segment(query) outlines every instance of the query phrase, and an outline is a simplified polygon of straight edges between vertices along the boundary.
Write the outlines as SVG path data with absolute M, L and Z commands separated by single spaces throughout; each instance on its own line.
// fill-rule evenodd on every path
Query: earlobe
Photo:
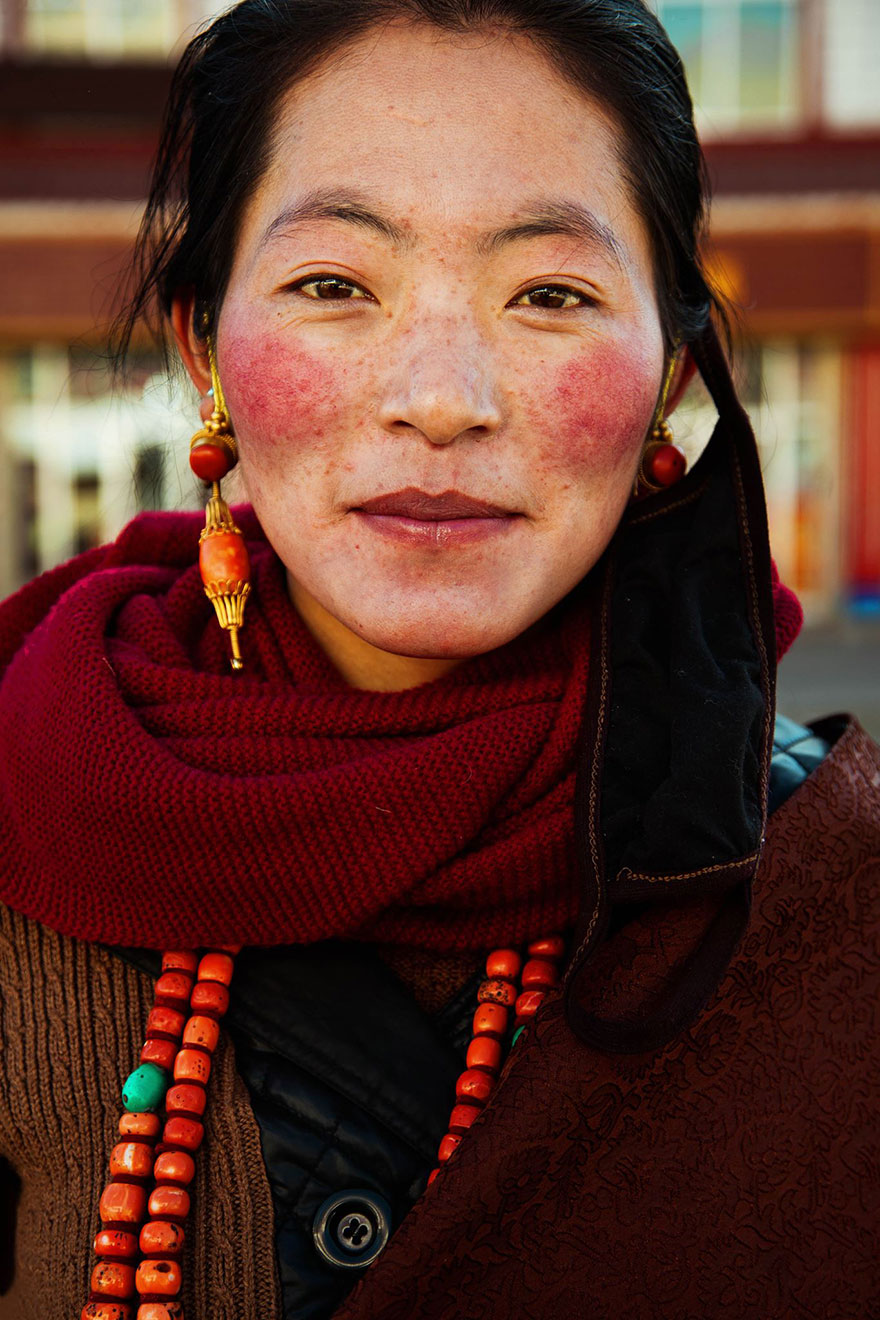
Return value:
M 199 394 L 205 395 L 211 386 L 211 370 L 206 340 L 197 333 L 194 322 L 195 290 L 191 287 L 177 291 L 173 297 L 170 312 L 170 323 L 177 347 L 185 367 Z

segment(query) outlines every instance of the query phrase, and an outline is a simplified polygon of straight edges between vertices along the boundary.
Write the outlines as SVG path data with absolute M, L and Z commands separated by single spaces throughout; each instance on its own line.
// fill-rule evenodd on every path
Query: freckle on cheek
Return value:
M 299 435 L 312 441 L 326 436 L 329 421 L 338 411 L 338 393 L 332 370 L 314 356 L 272 336 L 253 336 L 242 334 L 221 339 L 223 384 L 233 420 L 250 443 L 266 448 L 295 443 Z
M 631 353 L 609 350 L 603 353 L 591 356 L 589 360 L 569 362 L 548 385 L 545 424 L 552 422 L 554 444 L 572 461 L 582 460 L 589 455 L 625 456 L 649 425 L 654 403 L 654 385 L 643 359 Z

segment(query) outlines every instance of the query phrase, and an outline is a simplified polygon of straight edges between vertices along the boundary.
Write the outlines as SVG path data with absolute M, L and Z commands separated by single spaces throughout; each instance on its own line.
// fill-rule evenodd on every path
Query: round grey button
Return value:
M 313 1223 L 313 1238 L 317 1252 L 329 1263 L 338 1268 L 364 1268 L 373 1262 L 385 1247 L 391 1232 L 391 1213 L 389 1204 L 380 1194 L 368 1189 L 346 1189 L 327 1198 L 317 1210 Z

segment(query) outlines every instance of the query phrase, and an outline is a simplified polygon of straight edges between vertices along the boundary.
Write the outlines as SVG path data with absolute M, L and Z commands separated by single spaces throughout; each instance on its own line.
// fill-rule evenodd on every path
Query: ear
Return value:
M 195 304 L 195 289 L 187 288 L 178 291 L 173 297 L 170 314 L 170 321 L 177 347 L 187 372 L 200 395 L 204 396 L 211 386 L 211 373 L 206 341 L 197 331 L 194 320 Z
M 675 410 L 685 393 L 696 371 L 696 363 L 689 346 L 685 346 L 679 355 L 668 394 L 663 417 L 668 418 Z

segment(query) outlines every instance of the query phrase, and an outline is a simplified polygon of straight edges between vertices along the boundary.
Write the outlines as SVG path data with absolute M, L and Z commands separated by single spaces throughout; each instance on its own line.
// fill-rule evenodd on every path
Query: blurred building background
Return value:
M 686 62 L 714 186 L 711 264 L 720 283 L 742 309 L 738 370 L 762 449 L 775 554 L 784 577 L 800 593 L 813 626 L 880 615 L 880 76 L 880 0 L 651 0 Z M 172 63 L 187 36 L 217 8 L 204 0 L 0 0 L 0 491 L 0 596 L 66 556 L 113 535 L 138 508 L 188 505 L 196 497 L 184 460 L 196 413 L 191 392 L 167 380 L 147 347 L 137 348 L 125 387 L 110 381 L 103 330 L 138 222 Z M 678 427 L 686 442 L 695 444 L 707 425 L 706 402 L 696 393 Z

